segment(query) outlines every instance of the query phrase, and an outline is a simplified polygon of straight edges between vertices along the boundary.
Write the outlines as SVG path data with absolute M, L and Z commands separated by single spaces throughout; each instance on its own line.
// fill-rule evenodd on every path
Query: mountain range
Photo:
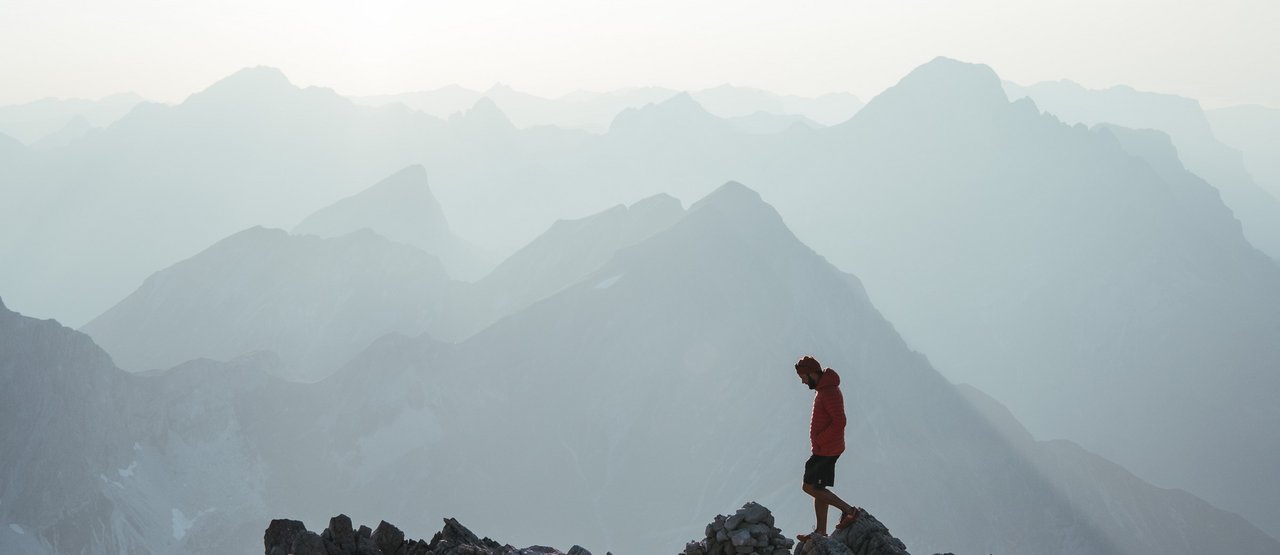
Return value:
M 638 418 L 584 430 L 563 415 L 539 421 L 530 416 L 568 403 L 527 377 L 558 368 L 565 388 L 582 393 L 601 370 L 673 383 L 683 377 L 651 370 L 721 359 L 706 382 L 737 384 L 735 369 L 811 351 L 860 384 L 863 347 L 830 345 L 867 330 L 832 318 L 827 324 L 850 333 L 832 337 L 777 301 L 780 296 L 813 313 L 869 311 L 859 303 L 823 305 L 793 289 L 806 283 L 822 301 L 856 294 L 775 267 L 707 255 L 653 255 L 649 270 L 622 262 L 706 218 L 709 203 L 685 212 L 673 198 L 701 198 L 726 181 L 750 182 L 804 242 L 841 271 L 856 275 L 896 334 L 878 331 L 887 368 L 915 368 L 948 393 L 935 397 L 895 382 L 875 387 L 909 390 L 879 413 L 899 416 L 906 405 L 991 405 L 946 382 L 970 383 L 1013 415 L 994 426 L 1033 462 L 1010 471 L 1074 488 L 1082 468 L 1117 490 L 1148 484 L 1183 490 L 1280 537 L 1280 489 L 1265 478 L 1280 461 L 1280 414 L 1272 400 L 1280 351 L 1280 271 L 1266 247 L 1266 218 L 1251 217 L 1232 190 L 1247 192 L 1253 167 L 1232 160 L 1228 136 L 1191 101 L 1112 91 L 1152 110 L 1121 110 L 1124 121 L 1093 109 L 1095 93 L 1021 98 L 988 67 L 941 58 L 920 67 L 840 124 L 819 128 L 793 124 L 773 133 L 747 133 L 685 93 L 621 111 L 603 133 L 516 124 L 494 98 L 479 99 L 443 120 L 402 106 L 362 107 L 325 89 L 298 89 L 274 69 L 247 69 L 172 107 L 144 103 L 114 124 L 61 147 L 0 146 L 0 176 L 7 199 L 26 209 L 0 221 L 0 290 L 13 308 L 79 325 L 114 307 L 130 306 L 135 354 L 199 328 L 202 316 L 224 314 L 211 337 L 242 336 L 208 352 L 170 352 L 163 361 L 138 365 L 104 325 L 85 328 L 129 369 L 162 368 L 199 355 L 224 360 L 265 347 L 280 356 L 263 374 L 322 380 L 305 394 L 364 416 L 289 422 L 316 445 L 340 427 L 345 442 L 376 442 L 399 462 L 341 451 L 370 492 L 408 487 L 484 513 L 458 484 L 491 484 L 490 474 L 406 486 L 367 477 L 392 467 L 408 474 L 426 462 L 529 478 L 528 470 L 461 459 L 473 444 L 410 426 L 401 408 L 341 394 L 371 380 L 384 382 L 374 399 L 403 396 L 422 408 L 439 383 L 454 383 L 443 399 L 475 394 L 513 421 L 528 422 L 525 435 L 501 436 L 531 452 L 542 428 L 580 432 L 558 440 L 605 468 L 621 464 L 615 443 L 575 443 L 648 426 Z M 500 255 L 525 249 L 474 283 L 460 287 L 444 254 L 407 243 L 437 227 L 435 205 L 453 237 Z M 663 396 L 625 380 L 605 397 L 626 414 L 658 414 L 653 438 L 682 407 L 701 406 L 702 398 L 676 397 L 684 405 L 644 405 Z M 379 201 L 419 207 L 400 219 L 408 234 L 377 226 L 387 212 L 362 212 L 363 189 L 404 169 L 410 185 Z M 975 484 L 954 498 L 978 497 L 979 478 L 908 465 L 868 494 L 891 505 L 902 501 L 888 490 L 923 472 Z M 1017 522 L 1048 497 L 989 485 L 1009 505 L 987 509 Z M 320 212 L 340 214 L 328 238 L 295 236 L 252 226 L 287 229 Z M 401 257 L 444 272 L 422 280 L 442 302 L 413 300 L 415 278 L 394 272 Z M 369 422 L 407 427 L 450 445 L 401 445 Z M 983 541 L 1012 541 L 1009 530 L 992 527 L 990 535 L 975 529 L 962 543 L 937 541 L 938 549 L 985 549 Z M 1134 522 L 1092 524 L 1115 545 L 1128 546 L 1136 526 L 1160 519 L 1133 516 Z M 886 430 L 923 445 L 944 445 L 947 438 L 895 429 L 886 416 L 858 434 Z M 289 261 L 305 267 L 320 258 L 330 269 L 289 291 Z M 645 499 L 613 474 L 583 471 L 604 490 Z M 484 422 L 489 404 L 457 406 L 442 400 L 432 415 L 460 413 Z M 728 219 L 712 235 L 730 236 L 771 219 Z M 1072 506 L 1046 501 L 1047 514 L 1065 515 L 1082 503 L 1114 503 L 1082 492 Z M 337 247 L 346 240 L 392 255 L 373 262 Z M 1133 501 L 1144 507 L 1201 501 L 1161 489 L 1169 499 Z M 199 254 L 224 240 L 246 254 L 216 258 Z M 350 298 L 367 327 L 356 330 L 340 309 Z M 667 288 L 631 289 L 632 274 L 646 274 Z M 898 446 L 887 467 L 926 454 Z M 562 367 L 555 357 L 577 353 L 594 364 Z M 628 294 L 644 307 L 593 302 Z M 760 248 L 752 256 L 809 259 Z M 1164 529 L 1139 533 L 1144 538 L 1181 538 Z M 538 395 L 475 393 L 481 386 Z M 323 469 L 298 473 L 298 479 L 323 480 Z M 1040 531 L 1022 537 L 1060 547 Z M 481 445 L 496 462 L 512 455 Z M 316 504 L 327 516 L 350 507 Z M 731 186 L 711 198 L 741 198 Z M 994 443 L 956 432 L 986 449 Z M 671 266 L 702 271 L 665 275 Z M 1025 490 L 1048 491 L 1028 477 Z M 928 520 L 943 535 L 947 519 Z M 696 491 L 732 491 L 699 483 Z M 914 497 L 938 496 L 922 485 Z M 911 505 L 921 515 L 942 508 Z M 226 292 L 236 302 L 213 305 Z M 418 324 L 398 326 L 398 313 Z M 587 405 L 600 414 L 614 405 Z
M 396 103 L 442 118 L 467 109 L 482 98 L 490 99 L 511 117 L 514 124 L 521 128 L 547 125 L 598 132 L 606 130 L 615 116 L 623 110 L 662 102 L 675 96 L 682 91 L 657 87 L 640 87 L 603 93 L 575 92 L 553 99 L 539 97 L 498 84 L 484 91 L 476 91 L 453 85 L 434 90 L 388 95 L 353 97 L 353 101 L 372 107 Z M 769 116 L 799 118 L 816 126 L 834 125 L 850 118 L 864 104 L 851 93 L 831 93 L 815 97 L 775 94 L 764 90 L 725 84 L 720 86 L 688 93 L 711 112 L 721 118 L 740 121 L 742 130 L 760 129 L 757 122 L 738 118 Z
M 1089 125 L 1107 123 L 1138 129 L 1156 129 L 1168 134 L 1178 151 L 1178 156 L 1188 170 L 1205 179 L 1221 192 L 1223 203 L 1230 207 L 1243 226 L 1245 234 L 1253 245 L 1280 261 L 1280 198 L 1259 185 L 1243 163 L 1241 152 L 1226 145 L 1215 136 L 1208 117 L 1197 101 L 1184 97 L 1144 92 L 1121 86 L 1099 91 L 1089 90 L 1069 81 L 1042 82 L 1025 88 L 1006 82 L 1005 88 L 1011 98 L 1031 97 L 1040 108 L 1071 124 L 1082 123 Z
M 45 141 L 55 134 L 69 134 L 73 130 L 79 129 L 77 136 L 91 128 L 103 128 L 121 118 L 146 99 L 133 93 L 123 93 L 105 97 L 97 100 L 48 98 L 18 105 L 0 106 L 0 132 L 29 145 Z
M 805 429 L 810 395 L 789 368 L 798 351 L 813 354 L 840 372 L 851 423 L 836 491 L 873 511 L 915 550 L 1125 553 L 1275 552 L 1280 544 L 1241 518 L 1179 491 L 1159 489 L 1068 442 L 1036 442 L 995 401 L 949 383 L 903 341 L 873 305 L 857 278 L 841 272 L 794 237 L 778 213 L 743 185 L 728 183 L 697 203 L 667 228 L 620 251 L 581 280 L 455 344 L 391 334 L 377 341 L 330 377 L 315 384 L 287 384 L 271 377 L 272 358 L 264 355 L 227 362 L 198 361 L 143 375 L 123 373 L 83 333 L 2 310 L 4 409 L 24 418 L 4 418 L 0 432 L 6 457 L 0 517 L 13 525 L 0 535 L 4 551 L 217 553 L 254 548 L 266 514 L 320 523 L 340 505 L 361 521 L 374 511 L 402 522 L 432 522 L 432 510 L 479 522 L 520 544 L 584 545 L 621 552 L 677 551 L 690 537 L 700 537 L 704 515 L 755 497 L 774 508 L 783 530 L 802 529 L 812 507 L 795 484 L 808 448 Z

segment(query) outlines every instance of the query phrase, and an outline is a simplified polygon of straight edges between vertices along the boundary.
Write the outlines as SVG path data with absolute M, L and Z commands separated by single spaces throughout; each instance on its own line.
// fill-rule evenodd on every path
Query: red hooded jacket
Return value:
M 845 448 L 844 437 L 846 418 L 842 393 L 839 388 L 840 378 L 834 370 L 828 368 L 822 373 L 818 382 L 814 399 L 810 430 L 810 436 L 813 454 L 821 456 L 836 456 L 842 454 Z

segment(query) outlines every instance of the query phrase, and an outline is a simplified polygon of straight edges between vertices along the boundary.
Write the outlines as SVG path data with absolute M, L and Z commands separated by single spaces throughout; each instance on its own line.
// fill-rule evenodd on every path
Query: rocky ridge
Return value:
M 586 549 L 575 545 L 566 553 L 546 546 L 533 546 L 521 548 L 501 544 L 487 537 L 481 538 L 454 519 L 444 519 L 445 526 L 430 541 L 406 539 L 404 532 L 383 520 L 375 530 L 362 525 L 356 530 L 348 516 L 339 515 L 330 519 L 329 526 L 320 534 L 307 530 L 301 521 L 275 518 L 264 533 L 265 555 L 592 555 Z
M 454 519 L 446 517 L 444 528 L 429 541 L 405 539 L 404 532 L 383 520 L 374 530 L 362 525 L 357 530 L 345 514 L 330 518 L 329 527 L 319 534 L 307 530 L 301 521 L 283 519 L 274 519 L 264 533 L 265 555 L 592 555 L 587 549 L 574 545 L 567 553 L 544 545 L 519 548 L 499 543 L 487 537 L 481 538 Z M 774 525 L 774 518 L 769 509 L 755 502 L 750 502 L 731 515 L 718 515 L 706 527 L 705 538 L 687 543 L 680 555 L 885 555 L 909 555 L 904 544 L 873 516 L 864 511 L 854 524 L 829 536 L 818 536 L 798 545 Z

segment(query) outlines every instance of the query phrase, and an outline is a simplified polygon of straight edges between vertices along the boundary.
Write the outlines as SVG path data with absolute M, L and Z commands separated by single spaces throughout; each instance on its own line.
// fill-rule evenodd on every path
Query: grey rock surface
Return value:
M 551 547 L 537 545 L 523 548 L 500 544 L 492 539 L 479 537 L 453 518 L 444 518 L 444 527 L 429 540 L 406 540 L 403 532 L 395 526 L 382 520 L 375 530 L 362 525 L 355 530 L 349 516 L 339 515 L 330 519 L 329 527 L 319 534 L 307 530 L 301 521 L 282 519 L 272 520 L 264 534 L 264 555 L 591 555 L 590 551 L 575 544 L 567 553 Z
M 828 537 L 818 537 L 797 546 L 794 555 L 909 555 L 904 543 L 890 533 L 886 526 L 863 509 L 857 520 L 849 527 L 836 531 Z
M 702 540 L 689 542 L 682 553 L 684 555 L 720 555 L 743 554 L 780 555 L 788 553 L 794 542 L 782 535 L 782 530 L 773 526 L 774 518 L 767 508 L 755 502 L 750 502 L 731 515 L 717 515 L 705 529 L 705 536 Z

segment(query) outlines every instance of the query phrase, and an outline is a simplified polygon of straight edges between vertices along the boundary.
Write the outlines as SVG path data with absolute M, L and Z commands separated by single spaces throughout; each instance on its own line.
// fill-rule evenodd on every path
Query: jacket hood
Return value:
M 840 385 L 840 377 L 833 369 L 827 368 L 822 374 L 817 385 L 817 389 L 822 389 L 832 387 L 836 387 Z

